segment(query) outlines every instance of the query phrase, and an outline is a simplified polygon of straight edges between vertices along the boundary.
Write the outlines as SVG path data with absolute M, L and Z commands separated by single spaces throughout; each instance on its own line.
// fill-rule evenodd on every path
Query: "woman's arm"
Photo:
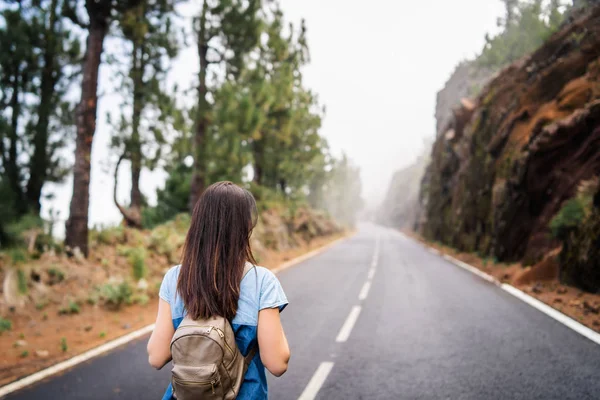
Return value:
M 169 303 L 162 299 L 159 299 L 158 313 L 154 330 L 151 335 L 147 347 L 149 357 L 148 359 L 151 366 L 157 369 L 161 369 L 165 365 L 171 360 L 170 343 L 175 332 L 171 316 L 171 312 Z
M 280 319 L 280 312 L 278 308 L 263 309 L 259 312 L 258 325 L 258 340 L 260 356 L 262 362 L 269 372 L 278 377 L 284 374 L 287 369 L 290 356 L 290 350 Z

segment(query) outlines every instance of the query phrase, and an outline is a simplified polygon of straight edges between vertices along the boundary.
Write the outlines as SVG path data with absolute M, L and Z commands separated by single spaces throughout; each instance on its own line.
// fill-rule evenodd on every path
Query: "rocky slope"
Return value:
M 600 5 L 589 8 L 560 29 L 537 51 L 502 70 L 483 89 L 474 102 L 465 101 L 454 109 L 452 118 L 442 127 L 433 148 L 426 184 L 422 186 L 426 218 L 421 230 L 427 238 L 445 243 L 463 251 L 477 252 L 504 261 L 521 261 L 529 265 L 541 259 L 549 250 L 565 245 L 561 254 L 561 279 L 591 291 L 600 290 L 600 197 L 597 178 L 600 174 Z

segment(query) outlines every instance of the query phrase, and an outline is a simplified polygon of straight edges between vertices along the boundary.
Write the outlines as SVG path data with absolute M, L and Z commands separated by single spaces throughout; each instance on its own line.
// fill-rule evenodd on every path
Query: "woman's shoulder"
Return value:
M 172 267 L 166 272 L 160 287 L 159 296 L 169 303 L 171 303 L 175 300 L 177 283 L 180 269 L 180 264 Z
M 257 305 L 259 309 L 280 307 L 282 310 L 287 304 L 287 299 L 280 282 L 274 273 L 269 269 L 261 266 L 257 266 L 252 270 L 249 271 L 248 275 L 255 277 L 248 279 L 248 284 L 243 282 L 248 289 L 254 286 L 253 291 L 257 301 Z M 247 281 L 245 277 L 243 281 Z M 253 270 L 256 272 L 253 274 Z

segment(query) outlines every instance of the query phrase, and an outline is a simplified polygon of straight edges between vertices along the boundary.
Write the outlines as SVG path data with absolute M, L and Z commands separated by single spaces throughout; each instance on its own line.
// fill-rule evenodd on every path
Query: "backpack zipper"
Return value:
M 215 394 L 215 385 L 217 381 L 215 380 L 211 380 L 210 382 L 206 381 L 202 382 L 189 381 L 181 380 L 177 378 L 172 378 L 177 382 L 184 385 L 189 385 L 204 386 L 211 385 L 212 393 L 213 394 Z
M 214 328 L 217 332 L 222 340 L 223 339 L 225 338 L 225 335 L 223 331 L 219 328 Z M 223 340 L 223 341 L 225 345 L 233 356 L 235 353 L 231 347 L 229 345 L 226 340 Z

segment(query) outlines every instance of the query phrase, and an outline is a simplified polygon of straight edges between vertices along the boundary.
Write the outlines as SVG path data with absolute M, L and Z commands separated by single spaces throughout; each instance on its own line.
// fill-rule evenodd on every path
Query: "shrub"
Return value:
M 20 355 L 21 358 L 25 358 L 28 357 L 29 353 L 28 350 L 23 350 L 21 354 Z
M 96 227 L 90 231 L 90 241 L 98 244 L 113 245 L 120 242 L 123 242 L 125 237 L 124 228 L 121 226 L 116 226 L 114 227 L 110 227 L 102 228 Z
M 48 270 L 48 274 L 53 282 L 60 282 L 64 280 L 65 278 L 65 273 L 57 267 L 53 267 Z
M 29 257 L 27 253 L 26 249 L 18 247 L 17 248 L 13 248 L 7 251 L 13 265 L 19 265 L 24 263 L 28 261 Z
M 62 337 L 61 340 L 61 344 L 60 342 L 61 349 L 63 352 L 67 352 L 68 350 L 68 346 L 67 341 L 65 337 Z
M 145 277 L 147 273 L 147 270 L 145 262 L 146 254 L 145 249 L 141 248 L 133 248 L 129 253 L 129 260 L 133 271 L 133 275 L 136 280 L 139 280 Z
M 128 282 L 124 281 L 124 282 L 117 284 L 106 283 L 101 289 L 101 295 L 104 301 L 105 305 L 111 308 L 116 309 L 120 308 L 123 304 L 131 304 L 132 300 L 133 291 L 131 287 Z
M 0 317 L 0 334 L 5 331 L 11 330 L 12 328 L 12 323 L 10 320 Z
M 78 314 L 80 311 L 80 307 L 78 303 L 74 301 L 70 300 L 67 306 L 60 309 L 59 310 L 59 314 L 63 315 L 74 314 Z
M 28 290 L 28 282 L 27 277 L 25 273 L 22 269 L 18 269 L 17 272 L 17 276 L 18 290 L 20 294 L 26 294 Z
M 141 305 L 145 305 L 148 304 L 149 300 L 149 299 L 148 295 L 142 293 L 142 294 L 135 295 L 133 298 L 133 302 Z
M 586 208 L 588 201 L 586 198 L 581 198 L 577 197 L 571 199 L 565 203 L 561 209 L 550 222 L 550 227 L 552 234 L 555 238 L 560 238 L 569 231 L 575 228 L 581 224 L 585 218 Z M 591 199 L 589 201 L 591 204 Z
M 99 333 L 99 337 L 102 338 L 104 338 L 106 336 L 106 332 L 104 331 L 103 331 Z

